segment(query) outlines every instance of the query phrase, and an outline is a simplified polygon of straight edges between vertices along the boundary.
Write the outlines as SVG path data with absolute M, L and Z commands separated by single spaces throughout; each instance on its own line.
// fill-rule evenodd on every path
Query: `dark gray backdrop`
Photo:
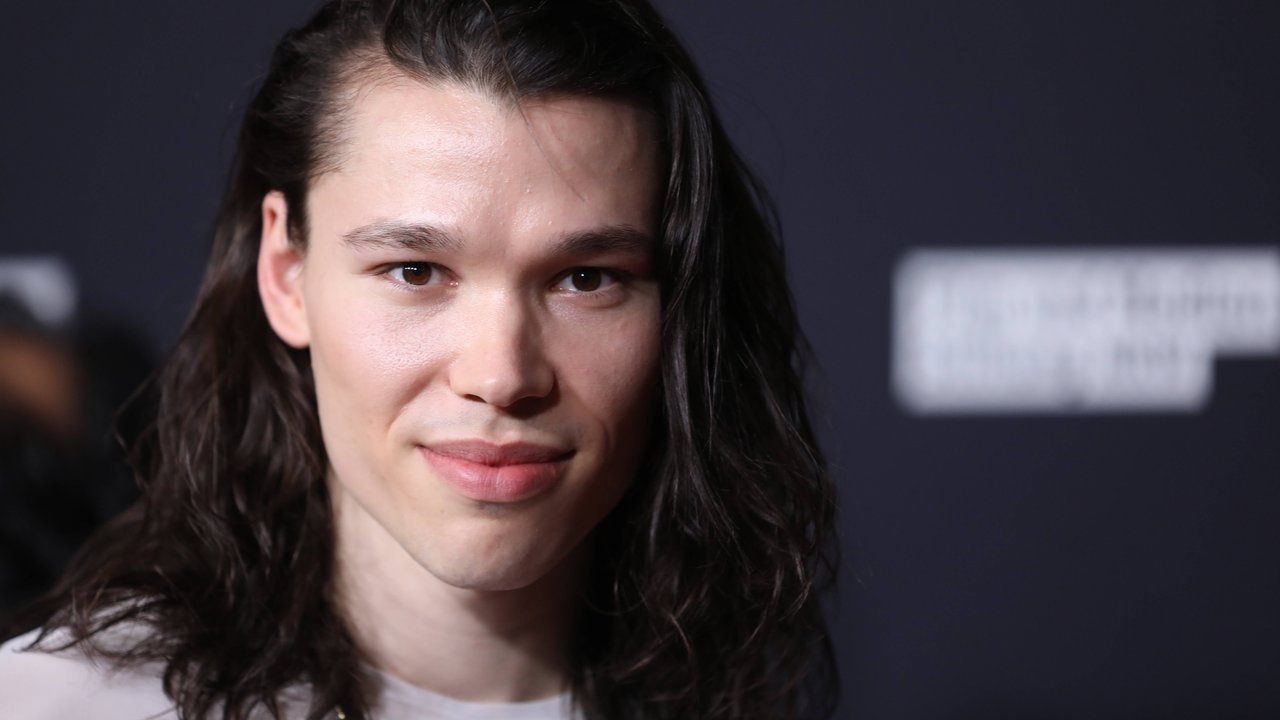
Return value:
M 890 271 L 908 246 L 1278 245 L 1280 236 L 1280 5 L 1268 2 L 706 2 L 660 2 L 699 59 L 736 140 L 779 199 L 787 234 L 791 278 L 824 372 L 815 387 L 841 489 L 845 565 L 835 623 L 844 681 L 843 718 L 1280 718 L 1280 362 L 1220 362 L 1212 403 L 1199 415 L 920 420 L 899 412 L 888 389 Z M 173 340 L 193 297 L 240 104 L 280 32 L 305 18 L 310 2 L 79 2 L 6 6 L 1 22 L 0 254 L 59 253 L 76 268 L 87 316 L 128 322 L 159 352 Z

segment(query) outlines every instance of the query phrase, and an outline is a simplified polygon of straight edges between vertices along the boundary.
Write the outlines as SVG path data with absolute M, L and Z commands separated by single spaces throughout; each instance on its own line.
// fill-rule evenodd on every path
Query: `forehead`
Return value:
M 502 204 L 504 210 L 519 212 L 508 205 L 521 199 L 555 205 L 564 213 L 622 214 L 631 216 L 614 220 L 634 223 L 637 208 L 653 216 L 658 198 L 660 145 L 653 116 L 634 103 L 620 99 L 566 95 L 530 98 L 518 102 L 451 81 L 427 83 L 398 74 L 365 81 L 350 93 L 335 156 L 335 169 L 321 176 L 313 186 L 313 197 L 340 185 L 341 193 L 327 192 L 329 202 L 361 203 L 368 213 L 388 215 L 476 212 L 475 203 Z M 445 217 L 424 219 L 450 221 Z
M 529 142 L 539 145 L 549 156 L 599 160 L 606 157 L 619 162 L 636 161 L 634 155 L 655 150 L 652 119 L 637 103 L 618 98 L 557 94 L 516 100 L 472 85 L 446 81 L 425 82 L 398 74 L 363 83 L 351 96 L 346 143 L 388 149 L 435 153 L 448 150 L 475 151 L 491 147 L 494 140 L 500 138 L 505 145 L 517 147 Z

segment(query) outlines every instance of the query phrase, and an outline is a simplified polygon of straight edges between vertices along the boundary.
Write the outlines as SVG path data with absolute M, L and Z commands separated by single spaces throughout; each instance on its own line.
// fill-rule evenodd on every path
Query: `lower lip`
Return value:
M 426 447 L 419 447 L 423 454 L 443 482 L 464 496 L 474 501 L 493 503 L 516 503 L 530 499 L 548 491 L 556 484 L 568 459 L 552 461 L 492 466 L 438 453 Z

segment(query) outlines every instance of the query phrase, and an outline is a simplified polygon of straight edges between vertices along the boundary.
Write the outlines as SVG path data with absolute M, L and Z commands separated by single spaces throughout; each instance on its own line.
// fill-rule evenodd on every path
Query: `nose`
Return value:
M 508 297 L 472 309 L 470 327 L 463 330 L 468 339 L 449 365 L 449 385 L 460 397 L 508 409 L 523 400 L 546 397 L 551 393 L 555 382 L 554 373 L 543 351 L 541 332 L 533 313 Z

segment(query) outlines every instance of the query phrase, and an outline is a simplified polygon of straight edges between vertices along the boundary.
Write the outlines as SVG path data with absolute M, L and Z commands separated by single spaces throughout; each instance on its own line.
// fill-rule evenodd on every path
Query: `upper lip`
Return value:
M 435 453 L 474 463 L 495 466 L 551 462 L 567 458 L 573 451 L 535 443 L 519 442 L 496 444 L 481 440 L 462 440 L 425 444 L 425 448 Z

